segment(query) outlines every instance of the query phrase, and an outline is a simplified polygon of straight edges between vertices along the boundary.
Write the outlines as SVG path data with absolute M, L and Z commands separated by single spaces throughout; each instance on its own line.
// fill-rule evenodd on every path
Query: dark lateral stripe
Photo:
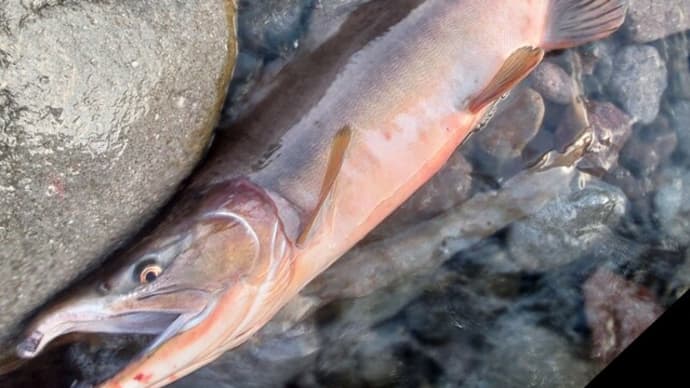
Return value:
M 281 71 L 276 78 L 271 92 L 247 114 L 232 126 L 228 139 L 218 139 L 219 143 L 227 140 L 227 144 L 216 144 L 213 156 L 219 159 L 226 158 L 228 154 L 243 155 L 247 158 L 252 159 L 251 155 L 262 155 L 271 145 L 275 145 L 286 131 L 300 120 L 321 99 L 343 69 L 350 61 L 352 56 L 374 40 L 382 36 L 392 27 L 401 21 L 425 0 L 373 0 L 362 5 L 350 14 L 339 30 L 315 50 L 298 56 Z

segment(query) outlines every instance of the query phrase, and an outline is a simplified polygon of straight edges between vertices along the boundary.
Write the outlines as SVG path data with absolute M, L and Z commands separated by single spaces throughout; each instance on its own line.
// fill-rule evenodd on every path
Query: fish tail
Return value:
M 541 45 L 546 50 L 563 49 L 579 45 L 608 36 L 621 26 L 624 20 L 626 11 L 626 2 L 622 0 L 547 0 L 547 8 L 546 23 Z

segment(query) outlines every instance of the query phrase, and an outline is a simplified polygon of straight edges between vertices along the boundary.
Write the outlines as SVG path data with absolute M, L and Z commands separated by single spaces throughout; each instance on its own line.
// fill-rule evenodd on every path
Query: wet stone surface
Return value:
M 652 122 L 658 113 L 661 97 L 667 86 L 667 69 L 658 52 L 653 46 L 645 45 L 633 45 L 624 47 L 617 53 L 613 63 L 614 72 L 610 81 L 610 89 L 613 95 L 628 113 L 635 118 L 645 124 Z M 640 99 L 641 95 L 645 95 L 645 99 Z
M 136 229 L 165 202 L 201 157 L 209 139 L 228 79 L 234 45 L 226 1 L 166 4 L 152 1 L 96 2 L 0 2 L 0 246 L 0 261 L 4 269 L 0 274 L 0 339 L 4 340 L 20 319 L 63 287 Z
M 688 18 L 688 4 L 687 0 L 667 0 L 663 1 L 647 0 L 628 0 L 628 10 L 626 28 L 635 42 L 648 42 L 663 38 L 669 35 L 681 32 L 690 28 L 690 18 Z
M 594 181 L 585 185 L 581 189 L 573 191 L 568 197 L 556 199 L 539 212 L 524 220 L 515 222 L 510 228 L 508 235 L 508 248 L 514 259 L 523 270 L 528 272 L 543 271 L 566 264 L 576 259 L 611 233 L 610 227 L 615 226 L 625 212 L 626 198 L 622 192 L 615 187 L 598 181 Z

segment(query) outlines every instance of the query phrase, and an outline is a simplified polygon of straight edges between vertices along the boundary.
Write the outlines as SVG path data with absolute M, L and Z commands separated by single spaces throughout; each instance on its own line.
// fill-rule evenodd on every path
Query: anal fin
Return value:
M 332 193 L 336 183 L 336 179 L 342 167 L 346 152 L 351 140 L 352 135 L 352 131 L 349 126 L 345 126 L 337 132 L 332 142 L 327 166 L 325 175 L 320 192 L 318 202 L 310 217 L 305 224 L 296 242 L 298 246 L 303 245 L 312 235 L 324 218 L 324 213 L 332 207 Z
M 471 99 L 469 106 L 469 110 L 473 113 L 477 113 L 486 106 L 507 92 L 528 75 L 541 61 L 544 55 L 544 49 L 525 46 L 512 53 L 507 59 L 494 77 L 482 91 Z

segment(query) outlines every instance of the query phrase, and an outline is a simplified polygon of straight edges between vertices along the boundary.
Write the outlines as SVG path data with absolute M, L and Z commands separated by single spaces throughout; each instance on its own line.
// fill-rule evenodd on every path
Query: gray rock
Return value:
M 687 0 L 666 0 L 662 1 L 654 0 L 628 0 L 628 9 L 625 27 L 635 42 L 647 42 L 663 38 L 669 35 L 683 31 L 690 28 L 690 2 Z
M 631 45 L 622 48 L 614 59 L 614 73 L 611 78 L 609 88 L 612 94 L 629 114 L 642 123 L 649 124 L 655 119 L 659 111 L 661 97 L 667 86 L 667 69 L 657 50 L 653 47 L 648 45 Z
M 658 178 L 660 182 L 653 200 L 656 212 L 656 216 L 662 228 L 664 233 L 676 240 L 679 244 L 684 245 L 690 243 L 690 173 L 685 168 L 675 166 L 665 168 Z
M 532 88 L 539 92 L 543 97 L 552 102 L 560 104 L 567 104 L 571 102 L 574 95 L 574 82 L 569 74 L 558 65 L 548 61 L 544 61 L 536 68 L 530 77 Z
M 582 288 L 588 325 L 592 333 L 592 358 L 608 363 L 612 360 L 660 316 L 663 310 L 650 290 L 601 266 L 583 283 Z
M 662 115 L 655 122 L 647 126 L 636 129 L 636 134 L 625 145 L 621 153 L 621 163 L 638 177 L 649 177 L 662 163 L 667 162 L 678 144 L 678 138 L 676 133 L 671 127 L 667 119 Z
M 241 41 L 243 51 L 257 52 L 263 57 L 272 57 L 289 56 L 299 45 L 299 41 L 305 29 L 305 25 L 314 7 L 315 0 L 267 0 L 261 1 L 239 0 L 239 11 L 242 17 L 238 19 L 238 34 Z
M 220 127 L 232 130 L 231 124 L 242 113 L 248 111 L 250 100 L 250 91 L 254 89 L 259 82 L 270 83 L 277 70 L 291 59 L 301 46 L 301 41 L 306 31 L 306 25 L 314 9 L 314 0 L 276 0 L 260 1 L 242 0 L 238 2 L 239 12 L 242 17 L 238 19 L 238 35 L 240 43 L 240 51 L 237 61 L 237 66 L 220 122 Z
M 477 135 L 477 145 L 486 153 L 500 160 L 507 160 L 518 157 L 529 141 L 534 137 L 541 126 L 543 120 L 545 108 L 543 98 L 535 90 L 528 88 L 521 88 L 512 92 L 505 102 L 500 103 L 494 116 L 488 123 Z
M 677 145 L 679 152 L 686 156 L 690 156 L 690 101 L 682 100 L 678 100 L 668 105 L 668 111 L 670 119 L 670 123 L 677 136 Z
M 191 170 L 206 148 L 234 61 L 235 41 L 229 2 L 219 0 L 206 2 L 138 1 L 107 2 L 19 1 L 0 2 L 0 185 L 0 262 L 4 268 L 0 276 L 0 338 L 5 339 L 12 325 L 76 277 L 145 220 L 173 193 L 179 183 Z
M 666 60 L 669 76 L 669 87 L 668 91 L 670 99 L 690 99 L 690 61 L 687 60 L 690 55 L 690 43 L 688 34 L 679 34 L 668 38 L 658 44 L 662 57 Z
M 556 199 L 532 216 L 514 223 L 510 228 L 508 235 L 508 248 L 515 261 L 523 270 L 541 272 L 566 264 L 576 259 L 611 233 L 609 227 L 615 225 L 624 214 L 627 201 L 624 194 L 617 188 L 597 180 L 591 180 L 580 190 L 574 190 L 571 194 Z M 580 184 L 588 180 L 583 175 L 583 180 Z
M 580 55 L 582 65 L 583 87 L 585 94 L 599 96 L 606 94 L 604 91 L 606 85 L 608 84 L 613 73 L 613 59 L 619 44 L 613 39 L 607 39 L 605 40 L 600 40 L 578 48 L 577 51 Z
M 223 388 L 257 388 L 282 386 L 298 373 L 314 363 L 321 344 L 316 327 L 313 321 L 307 321 L 296 325 L 283 333 L 279 336 L 261 335 L 255 337 L 235 350 L 227 353 L 209 367 L 203 368 L 170 385 L 175 388 L 216 387 Z
M 564 338 L 542 327 L 523 315 L 512 316 L 508 315 L 499 321 L 495 329 L 486 335 L 492 347 L 480 368 L 460 386 L 469 388 L 500 387 L 583 387 L 598 372 L 593 364 L 582 359 L 572 352 L 571 347 Z
M 591 131 L 591 141 L 587 148 L 587 153 L 576 163 L 579 169 L 598 176 L 611 169 L 617 165 L 620 151 L 626 143 L 632 132 L 632 122 L 631 118 L 611 103 L 592 100 L 585 103 L 574 103 L 566 111 L 555 132 L 556 146 L 561 149 L 569 145 L 584 132 Z

